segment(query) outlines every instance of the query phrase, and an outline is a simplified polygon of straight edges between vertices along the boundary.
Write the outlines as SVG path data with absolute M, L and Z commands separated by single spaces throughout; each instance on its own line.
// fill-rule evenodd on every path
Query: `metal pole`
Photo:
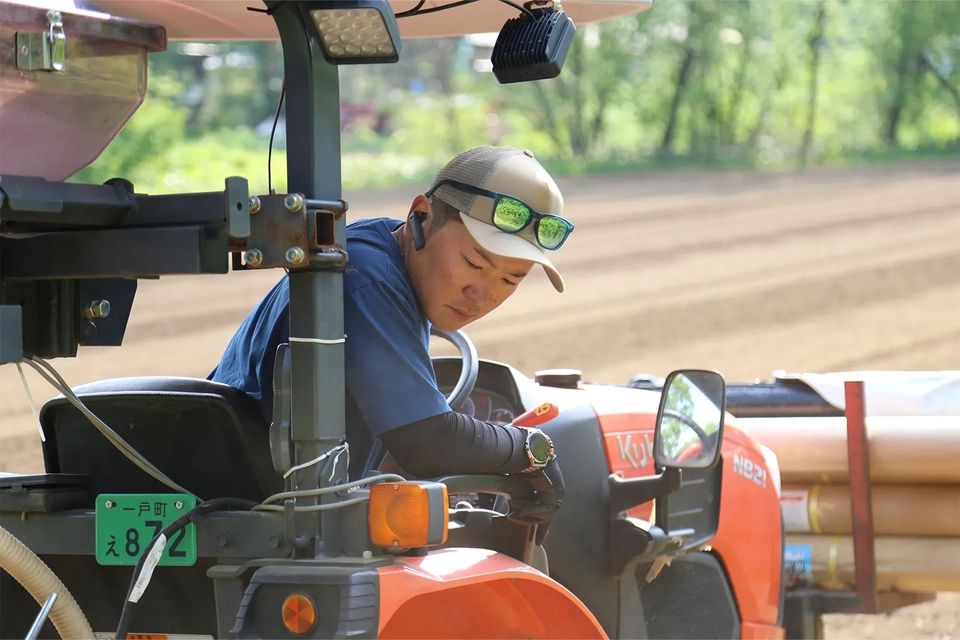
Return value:
M 845 411 L 847 423 L 848 460 L 855 570 L 857 593 L 863 599 L 859 608 L 860 613 L 877 613 L 878 607 L 876 568 L 869 439 L 866 427 L 866 415 L 864 381 L 845 381 Z
M 292 424 L 295 465 L 311 461 L 338 445 L 345 438 L 344 375 L 343 279 L 342 267 L 312 264 L 304 269 L 290 270 L 290 339 Z M 286 94 L 285 107 L 287 138 L 287 193 L 300 193 L 307 200 L 338 201 L 341 196 L 339 75 L 337 67 L 326 62 L 309 11 L 311 3 L 285 2 L 275 6 L 274 18 L 278 27 L 283 49 Z M 315 538 L 314 555 L 340 556 L 339 509 L 297 516 L 298 532 Z M 320 474 L 323 465 L 311 465 L 294 473 L 294 482 L 296 489 L 305 490 L 337 484 L 346 479 L 346 456 L 342 456 L 332 479 L 330 473 Z M 335 244 L 345 248 L 345 216 L 340 216 L 335 225 Z M 333 495 L 321 499 L 299 499 L 298 504 L 305 505 L 338 500 Z
M 56 592 L 52 592 L 47 600 L 44 604 L 39 613 L 25 637 L 25 640 L 35 640 L 38 636 L 43 625 L 47 619 L 52 608 L 57 599 L 58 596 Z

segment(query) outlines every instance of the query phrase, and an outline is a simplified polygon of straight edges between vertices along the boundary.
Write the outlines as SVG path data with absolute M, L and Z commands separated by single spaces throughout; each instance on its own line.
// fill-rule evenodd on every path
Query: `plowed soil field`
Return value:
M 542 368 L 575 367 L 591 382 L 625 382 L 639 372 L 663 375 L 678 367 L 718 368 L 731 382 L 769 377 L 773 370 L 814 371 L 865 369 L 960 369 L 960 161 L 809 170 L 803 173 L 698 172 L 582 178 L 562 181 L 569 217 L 578 229 L 554 260 L 566 280 L 567 292 L 558 295 L 538 268 L 500 310 L 466 328 L 482 356 L 509 362 L 530 375 Z M 205 376 L 216 363 L 235 327 L 281 274 L 272 272 L 140 281 L 123 348 L 84 348 L 77 359 L 52 361 L 71 386 L 102 378 L 150 374 Z M 825 627 L 829 638 L 960 638 L 960 594 L 941 594 L 937 601 L 878 616 L 829 615 Z M 42 471 L 39 439 L 27 397 L 15 366 L 0 368 L 0 471 Z M 350 218 L 406 215 L 416 188 L 344 195 L 351 205 Z M 57 394 L 31 369 L 23 368 L 37 404 Z

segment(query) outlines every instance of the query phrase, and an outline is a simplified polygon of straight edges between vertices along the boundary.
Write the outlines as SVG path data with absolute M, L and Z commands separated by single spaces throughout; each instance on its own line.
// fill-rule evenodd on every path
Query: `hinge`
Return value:
M 17 66 L 22 69 L 29 70 L 63 71 L 65 67 L 65 56 L 66 38 L 63 27 L 62 15 L 59 11 L 51 10 L 46 13 L 49 24 L 48 31 L 41 33 L 17 33 Z

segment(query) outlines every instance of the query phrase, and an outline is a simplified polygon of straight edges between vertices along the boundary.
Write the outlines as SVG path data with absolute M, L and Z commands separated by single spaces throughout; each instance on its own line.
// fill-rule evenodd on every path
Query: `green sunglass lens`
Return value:
M 551 249 L 557 248 L 563 241 L 566 236 L 568 227 L 560 218 L 546 217 L 539 220 L 538 233 L 538 240 L 544 248 Z
M 515 200 L 508 198 L 503 198 L 497 203 L 494 215 L 494 224 L 503 231 L 514 232 L 522 228 L 528 221 L 530 217 L 529 209 L 523 204 Z

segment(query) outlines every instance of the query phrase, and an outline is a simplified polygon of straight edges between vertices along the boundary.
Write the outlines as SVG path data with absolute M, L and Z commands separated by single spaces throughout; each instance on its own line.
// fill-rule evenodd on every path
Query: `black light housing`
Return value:
M 555 7 L 528 8 L 533 17 L 524 12 L 516 18 L 508 20 L 501 29 L 491 56 L 492 70 L 499 83 L 505 84 L 546 79 L 557 77 L 560 73 L 576 32 L 575 24 L 562 10 Z

